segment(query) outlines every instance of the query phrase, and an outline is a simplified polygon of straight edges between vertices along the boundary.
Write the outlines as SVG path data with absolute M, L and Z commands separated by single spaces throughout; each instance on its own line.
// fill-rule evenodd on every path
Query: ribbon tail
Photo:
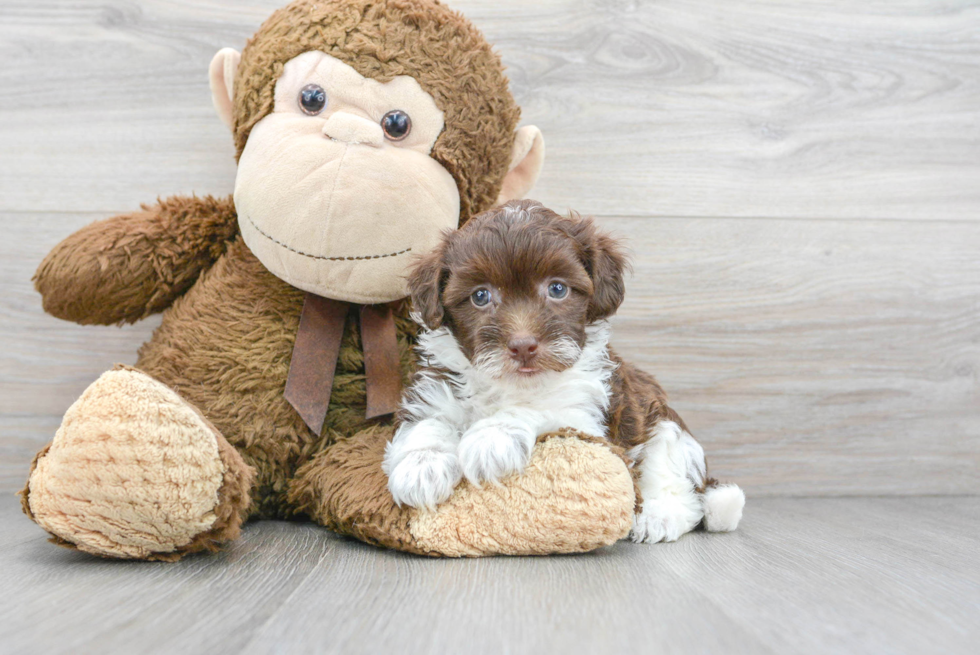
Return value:
M 367 405 L 366 418 L 371 419 L 391 414 L 397 410 L 400 404 L 402 390 L 397 333 L 392 309 L 390 305 L 361 305 L 360 312 L 361 340 L 364 353 Z
M 351 306 L 347 303 L 326 298 L 307 292 L 293 351 L 284 394 L 287 401 L 294 407 L 308 427 L 317 435 L 321 433 L 328 409 L 334 377 L 346 320 Z

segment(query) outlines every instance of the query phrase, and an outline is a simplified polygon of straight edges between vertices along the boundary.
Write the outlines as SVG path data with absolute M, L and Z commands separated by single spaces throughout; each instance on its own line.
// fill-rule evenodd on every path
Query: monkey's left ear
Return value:
M 501 205 L 511 200 L 523 199 L 536 182 L 543 166 L 545 151 L 544 139 L 540 130 L 534 126 L 524 126 L 517 131 L 509 170 L 504 179 L 500 194 L 497 199 L 497 205 Z
M 232 48 L 223 48 L 213 57 L 209 69 L 209 77 L 213 103 L 219 117 L 230 129 L 234 129 L 234 84 L 238 67 L 241 57 L 240 53 Z

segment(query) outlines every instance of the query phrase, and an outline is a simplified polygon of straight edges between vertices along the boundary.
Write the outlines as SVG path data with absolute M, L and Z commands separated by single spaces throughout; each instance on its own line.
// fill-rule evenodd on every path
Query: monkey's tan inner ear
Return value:
M 503 204 L 511 200 L 522 199 L 532 189 L 540 174 L 544 162 L 545 148 L 543 136 L 540 130 L 534 126 L 524 126 L 517 131 L 515 140 L 510 168 L 504 179 L 500 194 L 497 199 L 497 205 Z
M 223 48 L 216 53 L 209 67 L 209 77 L 213 103 L 219 117 L 229 129 L 234 129 L 234 84 L 241 56 L 239 52 L 231 48 Z

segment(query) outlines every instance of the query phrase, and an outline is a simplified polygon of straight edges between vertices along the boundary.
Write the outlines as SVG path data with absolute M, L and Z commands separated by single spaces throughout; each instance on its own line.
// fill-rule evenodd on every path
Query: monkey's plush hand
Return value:
M 209 197 L 172 197 L 135 213 L 118 216 L 88 225 L 67 238 L 54 248 L 41 263 L 34 277 L 35 288 L 41 293 L 44 310 L 59 318 L 83 324 L 113 324 L 134 322 L 167 308 L 178 297 L 190 288 L 200 275 L 220 257 L 237 233 L 236 215 L 231 198 L 217 199 Z

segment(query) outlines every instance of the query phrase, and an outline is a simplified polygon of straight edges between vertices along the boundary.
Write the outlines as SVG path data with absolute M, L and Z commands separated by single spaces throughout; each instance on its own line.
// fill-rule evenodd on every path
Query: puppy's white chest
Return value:
M 551 376 L 537 384 L 516 385 L 496 384 L 484 389 L 463 401 L 466 424 L 471 424 L 501 414 L 525 417 L 537 434 L 551 432 L 564 427 L 576 429 L 597 436 L 605 436 L 604 411 L 608 401 L 609 389 L 604 379 L 584 375 L 571 369 Z

